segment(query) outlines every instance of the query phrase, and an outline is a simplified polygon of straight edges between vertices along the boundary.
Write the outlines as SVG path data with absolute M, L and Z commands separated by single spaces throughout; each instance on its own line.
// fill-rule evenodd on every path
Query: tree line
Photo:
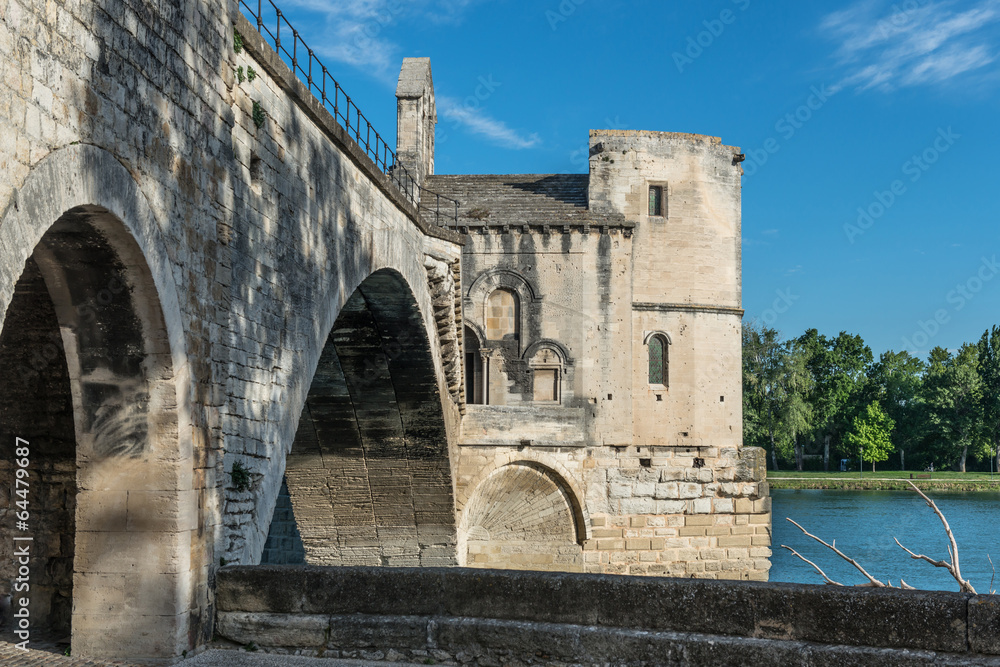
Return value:
M 965 343 L 955 352 L 939 347 L 933 348 L 925 361 L 905 351 L 885 351 L 877 361 L 860 336 L 844 332 L 830 338 L 811 328 L 797 338 L 784 340 L 776 330 L 751 321 L 743 328 L 743 444 L 766 448 L 771 467 L 790 466 L 803 471 L 806 459 L 821 457 L 824 471 L 841 458 L 873 465 L 890 460 L 901 469 L 951 468 L 965 473 L 971 459 L 984 469 L 1000 466 L 1000 326 L 986 330 L 977 343 Z

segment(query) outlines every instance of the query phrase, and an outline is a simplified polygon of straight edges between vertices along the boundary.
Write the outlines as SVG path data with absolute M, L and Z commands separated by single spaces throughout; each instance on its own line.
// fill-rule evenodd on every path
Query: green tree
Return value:
M 808 354 L 793 341 L 788 341 L 786 345 L 781 368 L 782 384 L 785 391 L 780 411 L 782 436 L 791 441 L 797 471 L 803 471 L 803 450 L 801 436 L 812 429 L 813 409 L 808 399 L 813 389 L 814 381 L 807 364 Z
M 742 334 L 743 350 L 742 358 L 743 368 L 744 434 L 744 440 L 759 445 L 770 445 L 774 470 L 778 469 L 776 436 L 779 430 L 781 390 L 780 381 L 783 350 L 777 331 L 753 322 L 749 322 L 744 325 Z
M 926 367 L 923 361 L 905 351 L 895 352 L 890 350 L 882 354 L 877 362 L 870 367 L 868 374 L 869 379 L 867 395 L 872 400 L 878 400 L 885 412 L 894 422 L 896 426 L 892 431 L 894 449 L 900 453 L 900 469 L 906 469 L 906 452 L 917 446 L 922 441 L 926 431 L 926 419 L 925 408 L 921 392 L 923 377 Z
M 971 449 L 974 456 L 982 456 L 988 452 L 988 446 L 982 435 L 982 404 L 983 383 L 979 373 L 978 346 L 965 343 L 954 357 L 948 351 L 938 347 L 931 350 L 924 386 L 924 392 L 932 433 L 931 448 L 946 461 L 953 462 L 955 469 L 965 473 L 967 458 Z
M 813 416 L 813 435 L 823 443 L 824 469 L 828 471 L 832 440 L 847 429 L 859 407 L 855 398 L 866 382 L 865 371 L 873 359 L 872 353 L 861 337 L 843 331 L 832 339 L 818 333 L 817 329 L 809 329 L 795 341 L 807 356 L 806 364 L 814 380 L 814 386 L 808 397 Z
M 978 351 L 979 357 L 978 370 L 982 385 L 982 397 L 981 401 L 983 437 L 992 449 L 992 456 L 996 457 L 995 463 L 996 469 L 1000 470 L 1000 327 L 994 325 L 990 330 L 985 331 L 978 344 Z
M 895 425 L 893 420 L 884 411 L 878 402 L 870 402 L 862 413 L 854 417 L 850 431 L 844 437 L 844 443 L 860 456 L 863 461 L 872 462 L 872 471 L 875 472 L 875 463 L 888 460 L 889 455 L 893 450 L 891 434 Z

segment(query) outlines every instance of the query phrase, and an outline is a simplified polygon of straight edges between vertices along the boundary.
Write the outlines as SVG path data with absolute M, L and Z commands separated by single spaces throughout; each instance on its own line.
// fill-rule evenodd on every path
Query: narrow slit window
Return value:
M 663 190 L 662 186 L 650 186 L 649 191 L 649 216 L 663 216 L 663 202 L 662 200 Z
M 661 335 L 655 335 L 650 338 L 648 344 L 648 383 L 652 385 L 657 385 L 668 386 L 668 348 L 666 340 Z

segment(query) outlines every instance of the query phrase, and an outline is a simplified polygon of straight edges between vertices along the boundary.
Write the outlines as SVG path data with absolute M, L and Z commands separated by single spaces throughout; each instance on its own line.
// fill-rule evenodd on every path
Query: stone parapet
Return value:
M 458 659 L 464 664 L 534 661 L 588 664 L 639 662 L 650 664 L 868 664 L 899 665 L 999 664 L 1000 601 L 997 596 L 750 582 L 721 582 L 579 574 L 442 569 L 323 568 L 307 567 L 224 567 L 218 574 L 218 634 L 241 645 L 252 641 L 263 649 L 298 649 L 311 654 L 384 657 L 391 651 L 408 658 Z

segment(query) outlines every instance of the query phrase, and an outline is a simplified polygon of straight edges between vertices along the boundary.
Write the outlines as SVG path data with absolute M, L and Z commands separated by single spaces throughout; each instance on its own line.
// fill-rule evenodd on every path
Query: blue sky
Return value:
M 842 330 L 860 334 L 875 351 L 908 349 L 923 355 L 934 345 L 955 349 L 1000 321 L 1000 130 L 1000 0 L 864 0 L 852 2 L 734 0 L 654 2 L 607 0 L 277 0 L 280 7 L 380 131 L 394 144 L 396 76 L 403 56 L 431 56 L 439 107 L 437 173 L 585 173 L 588 129 L 609 128 L 692 132 L 718 136 L 747 153 L 743 186 L 743 302 L 748 315 L 793 337 L 812 326 L 831 336 Z

